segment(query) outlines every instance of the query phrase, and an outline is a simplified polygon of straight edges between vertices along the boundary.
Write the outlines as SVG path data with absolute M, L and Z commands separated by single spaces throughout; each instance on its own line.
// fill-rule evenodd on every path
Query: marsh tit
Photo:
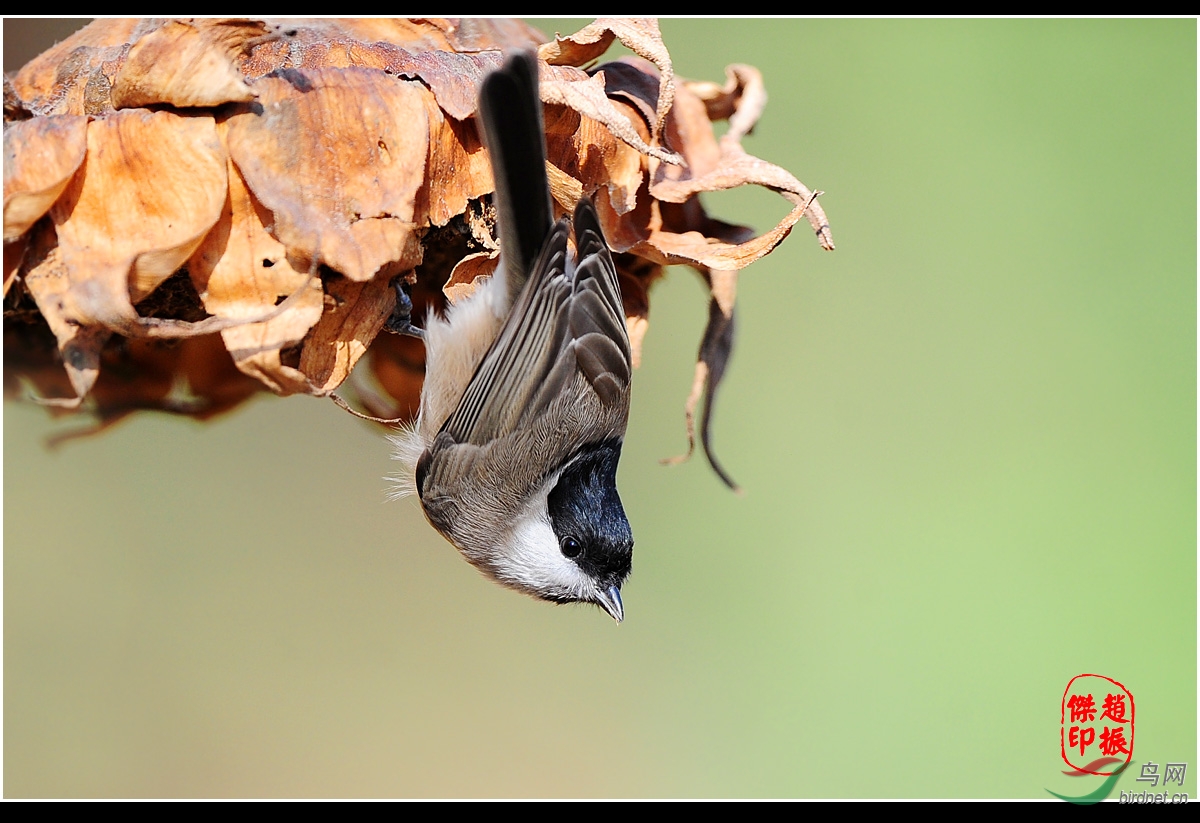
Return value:
M 395 457 L 405 465 L 398 494 L 416 492 L 428 521 L 476 567 L 505 586 L 551 602 L 594 602 L 620 623 L 624 616 L 620 590 L 631 569 L 633 537 L 616 488 L 615 476 L 630 408 L 631 352 L 616 271 L 590 198 L 580 199 L 572 218 L 553 219 L 538 84 L 538 65 L 534 54 L 520 51 L 483 79 L 478 111 L 495 178 L 500 261 L 495 275 L 441 317 L 430 315 L 425 325 L 426 373 L 416 422 L 395 438 Z

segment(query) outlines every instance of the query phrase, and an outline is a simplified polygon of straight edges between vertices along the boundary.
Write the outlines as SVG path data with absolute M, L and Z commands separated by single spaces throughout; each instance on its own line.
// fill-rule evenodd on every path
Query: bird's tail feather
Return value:
M 510 55 L 501 68 L 490 73 L 483 81 L 480 98 L 480 112 L 483 128 L 483 138 L 491 160 L 496 186 L 495 202 L 497 206 L 501 248 L 511 307 L 528 277 L 529 268 L 537 257 L 553 223 L 550 191 L 545 167 L 546 157 L 542 108 L 538 88 L 538 62 L 533 52 L 521 51 Z

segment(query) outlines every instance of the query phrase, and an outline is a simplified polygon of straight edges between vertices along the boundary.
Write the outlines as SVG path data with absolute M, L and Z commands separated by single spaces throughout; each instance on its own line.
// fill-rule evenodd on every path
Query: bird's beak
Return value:
M 618 623 L 622 622 L 623 618 L 623 606 L 619 589 L 615 584 L 608 587 L 597 591 L 597 603 Z

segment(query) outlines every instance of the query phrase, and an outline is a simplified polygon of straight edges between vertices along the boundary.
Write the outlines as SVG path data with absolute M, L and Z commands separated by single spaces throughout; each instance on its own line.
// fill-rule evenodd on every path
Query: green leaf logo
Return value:
M 1079 805 L 1091 805 L 1105 800 L 1111 793 L 1124 770 L 1131 764 L 1131 760 L 1113 771 L 1096 790 L 1088 794 L 1076 797 L 1065 796 L 1047 789 L 1049 793 L 1067 802 Z

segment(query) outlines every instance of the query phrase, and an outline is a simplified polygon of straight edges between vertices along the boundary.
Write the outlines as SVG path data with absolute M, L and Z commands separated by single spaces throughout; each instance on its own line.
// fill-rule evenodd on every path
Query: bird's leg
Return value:
M 396 294 L 395 306 L 391 316 L 383 327 L 390 332 L 415 337 L 423 340 L 425 336 L 424 330 L 411 324 L 413 306 L 411 298 L 406 289 L 403 277 L 398 276 L 391 282 Z

